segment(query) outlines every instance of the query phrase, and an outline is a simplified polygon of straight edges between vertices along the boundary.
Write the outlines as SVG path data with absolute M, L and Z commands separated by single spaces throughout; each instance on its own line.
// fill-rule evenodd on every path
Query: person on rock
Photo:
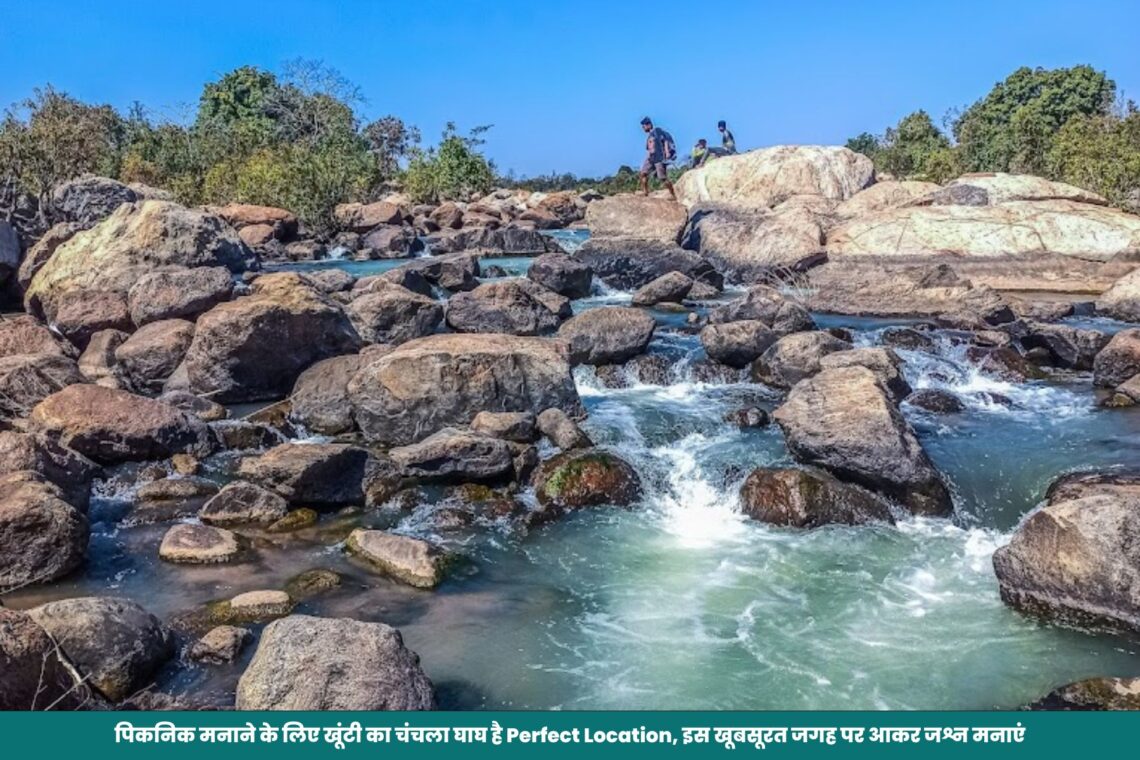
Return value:
M 701 138 L 694 146 L 691 152 L 690 159 L 690 168 L 698 168 L 702 166 L 710 159 L 729 154 L 723 148 L 709 147 L 706 139 Z
M 640 170 L 640 188 L 643 195 L 648 197 L 649 191 L 649 177 L 651 173 L 655 173 L 657 177 L 665 186 L 668 190 L 672 199 L 677 200 L 674 187 L 668 177 L 668 163 L 676 159 L 676 147 L 672 137 L 667 131 L 659 127 L 655 127 L 650 117 L 646 117 L 641 120 L 643 131 L 647 134 L 646 145 L 646 155 Z
M 735 140 L 733 134 L 727 127 L 725 120 L 719 120 L 717 127 L 722 136 L 722 148 L 727 156 L 733 154 L 737 153 Z

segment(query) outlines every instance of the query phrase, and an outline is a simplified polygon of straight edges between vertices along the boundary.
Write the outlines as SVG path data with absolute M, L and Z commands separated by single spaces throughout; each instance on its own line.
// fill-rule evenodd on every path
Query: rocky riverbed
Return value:
M 4 470 L 0 486 L 0 705 L 17 709 L 108 705 L 265 708 L 903 708 L 1122 707 L 1134 700 L 1140 608 L 1136 452 L 1140 443 L 1140 332 L 1135 325 L 1133 220 L 1080 191 L 1030 178 L 965 178 L 944 188 L 885 188 L 850 151 L 803 148 L 721 159 L 681 181 L 682 206 L 654 198 L 580 199 L 589 234 L 543 229 L 541 251 L 408 251 L 411 255 L 267 265 L 228 215 L 154 200 L 74 206 L 103 211 L 24 248 L 18 267 L 28 313 L 0 322 Z M 937 208 L 995 225 L 1066 214 L 1064 230 L 1097 224 L 1095 241 L 1037 251 L 960 230 L 953 235 L 966 250 L 947 255 L 947 240 L 855 250 L 851 225 L 868 215 Z M 419 225 L 445 211 L 387 217 L 363 207 L 344 210 L 346 227 Z M 794 232 L 816 225 L 816 250 L 793 261 L 768 254 L 791 251 Z M 1087 292 L 1058 287 L 1050 272 L 1071 258 Z M 1006 274 L 1021 261 L 1036 293 L 1010 291 Z M 1013 220 L 1014 204 L 1045 204 Z

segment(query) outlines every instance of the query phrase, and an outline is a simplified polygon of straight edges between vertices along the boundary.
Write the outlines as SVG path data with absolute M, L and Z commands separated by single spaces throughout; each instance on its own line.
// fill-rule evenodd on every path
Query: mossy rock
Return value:
M 283 517 L 270 524 L 266 530 L 270 533 L 287 533 L 311 527 L 317 524 L 319 517 L 317 511 L 307 508 L 298 508 L 290 511 Z
M 629 506 L 641 496 L 642 490 L 639 476 L 630 464 L 616 455 L 601 449 L 594 448 L 565 452 L 549 460 L 542 465 L 538 474 L 536 492 L 540 504 L 551 505 L 566 509 L 604 505 Z
M 293 600 L 302 601 L 338 587 L 342 581 L 342 577 L 336 572 L 323 568 L 316 568 L 303 572 L 287 581 L 284 589 Z

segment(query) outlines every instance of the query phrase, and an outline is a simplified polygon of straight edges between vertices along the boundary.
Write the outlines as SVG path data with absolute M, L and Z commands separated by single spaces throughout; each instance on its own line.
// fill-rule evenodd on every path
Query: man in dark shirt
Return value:
M 726 121 L 722 120 L 718 122 L 718 130 L 722 135 L 722 147 L 727 154 L 735 154 L 737 151 L 734 137 L 731 131 L 727 129 Z
M 674 201 L 677 200 L 673 185 L 668 178 L 668 170 L 665 153 L 665 146 L 664 131 L 654 126 L 650 118 L 646 117 L 641 120 L 643 131 L 647 134 L 646 147 L 646 155 L 640 170 L 640 187 L 643 195 L 648 196 L 649 192 L 649 175 L 654 172 L 658 179 L 665 185 Z

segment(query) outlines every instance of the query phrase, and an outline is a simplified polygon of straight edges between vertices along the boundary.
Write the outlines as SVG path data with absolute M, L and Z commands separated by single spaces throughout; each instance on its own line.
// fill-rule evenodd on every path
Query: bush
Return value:
M 1082 116 L 1069 120 L 1055 135 L 1046 158 L 1046 166 L 1049 174 L 1061 180 L 1096 192 L 1104 196 L 1113 204 L 1140 213 L 1140 115 L 1133 106 L 1122 115 L 1098 116 Z
M 404 190 L 414 201 L 423 203 L 450 200 L 468 200 L 485 194 L 492 189 L 495 179 L 493 167 L 476 149 L 482 142 L 479 137 L 487 128 L 476 128 L 466 139 L 457 134 L 454 124 L 448 123 L 438 147 L 425 151 L 417 151 L 413 156 L 403 177 Z

